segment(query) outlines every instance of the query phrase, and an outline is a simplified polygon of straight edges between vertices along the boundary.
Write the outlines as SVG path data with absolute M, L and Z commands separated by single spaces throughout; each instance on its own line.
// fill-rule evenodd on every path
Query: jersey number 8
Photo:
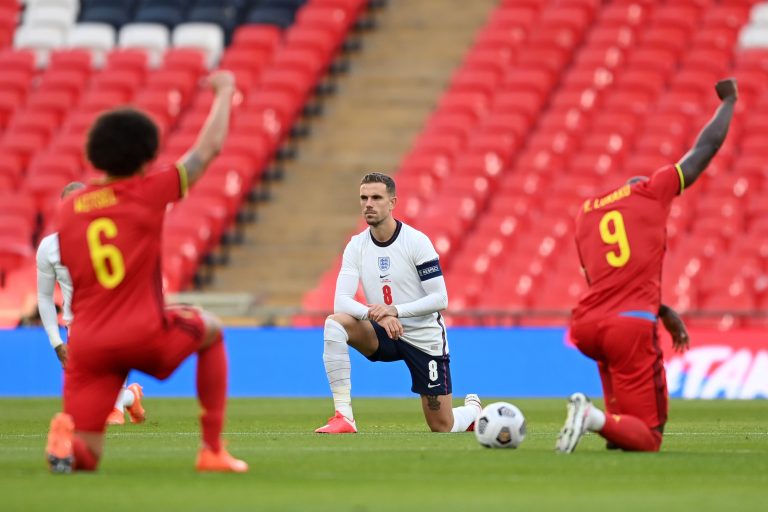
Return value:
M 117 236 L 117 227 L 112 219 L 105 217 L 101 217 L 91 222 L 88 226 L 86 235 L 91 259 L 97 280 L 103 286 L 108 289 L 113 289 L 121 283 L 125 276 L 125 267 L 123 255 L 115 245 L 102 243 L 102 235 L 106 240 L 113 239 Z
M 387 285 L 384 285 L 382 289 L 384 303 L 387 305 L 391 305 L 393 301 L 391 288 Z
M 606 253 L 606 261 L 613 267 L 624 267 L 630 258 L 630 248 L 623 217 L 621 213 L 615 209 L 606 213 L 600 220 L 599 229 L 601 237 L 604 243 L 608 245 L 617 245 L 618 251 L 612 250 Z

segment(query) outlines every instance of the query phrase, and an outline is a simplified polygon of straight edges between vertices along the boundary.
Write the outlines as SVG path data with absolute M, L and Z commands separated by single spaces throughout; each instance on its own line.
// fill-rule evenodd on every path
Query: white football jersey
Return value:
M 399 221 L 392 239 L 382 243 L 374 239 L 369 228 L 351 238 L 344 252 L 340 276 L 353 277 L 361 281 L 367 303 L 393 305 L 406 304 L 428 296 L 422 283 L 439 277 L 442 293 L 447 296 L 437 253 L 428 237 L 423 233 Z M 421 316 L 405 316 L 401 314 L 399 319 L 403 326 L 402 340 L 431 355 L 448 355 L 447 335 L 443 318 L 438 310 Z
M 62 316 L 64 321 L 69 322 L 72 320 L 73 316 L 71 308 L 71 302 L 73 290 L 72 281 L 68 269 L 60 262 L 60 252 L 57 233 L 53 233 L 43 238 L 39 244 L 36 257 L 37 261 L 38 273 L 43 275 L 47 278 L 53 278 L 59 283 L 63 297 L 63 312 Z
M 36 253 L 38 300 L 38 310 L 44 327 L 53 348 L 63 343 L 60 337 L 54 296 L 55 284 L 58 280 L 63 296 L 63 320 L 68 324 L 73 318 L 71 304 L 73 287 L 71 278 L 68 269 L 60 262 L 60 252 L 57 233 L 44 237 L 41 241 Z

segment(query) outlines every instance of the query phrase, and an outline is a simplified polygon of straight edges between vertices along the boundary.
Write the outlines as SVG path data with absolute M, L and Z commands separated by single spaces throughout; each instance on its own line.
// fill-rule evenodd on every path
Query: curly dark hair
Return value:
M 394 180 L 389 176 L 385 174 L 377 172 L 373 172 L 365 175 L 362 179 L 360 184 L 377 183 L 381 183 L 385 184 L 387 192 L 391 197 L 396 197 L 396 186 Z
M 142 112 L 131 108 L 119 108 L 102 113 L 90 128 L 87 138 L 86 149 L 87 157 L 94 167 L 113 177 L 121 177 L 130 176 L 139 172 L 143 165 L 153 160 L 156 156 L 159 143 L 159 132 L 157 126 L 149 116 Z

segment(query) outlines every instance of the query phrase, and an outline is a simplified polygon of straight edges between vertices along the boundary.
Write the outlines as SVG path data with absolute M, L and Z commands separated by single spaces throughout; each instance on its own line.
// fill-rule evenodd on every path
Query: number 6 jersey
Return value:
M 448 353 L 447 337 L 443 319 L 439 312 L 447 307 L 447 294 L 437 253 L 428 237 L 423 233 L 397 220 L 397 227 L 391 239 L 385 242 L 375 240 L 369 228 L 352 237 L 345 250 L 336 288 L 335 311 L 350 314 L 359 319 L 367 318 L 367 307 L 353 300 L 360 281 L 368 304 L 383 304 L 397 306 L 399 319 L 403 326 L 402 340 L 431 355 L 444 355 Z
M 605 195 L 585 201 L 576 219 L 575 239 L 579 255 L 589 286 L 573 312 L 573 321 L 603 318 L 625 312 L 644 312 L 656 316 L 661 302 L 661 279 L 663 259 L 666 248 L 666 224 L 672 200 L 684 189 L 683 175 L 678 165 L 669 165 L 658 170 L 648 180 L 625 185 Z
M 143 335 L 155 332 L 162 327 L 165 306 L 162 291 L 161 258 L 161 233 L 167 204 L 182 197 L 186 191 L 186 170 L 170 166 L 148 174 L 108 181 L 92 183 L 68 197 L 60 206 L 57 219 L 61 261 L 69 270 L 73 286 L 72 309 L 74 319 L 70 329 L 71 340 L 87 338 L 89 343 L 104 340 L 111 342 L 123 339 L 137 339 Z

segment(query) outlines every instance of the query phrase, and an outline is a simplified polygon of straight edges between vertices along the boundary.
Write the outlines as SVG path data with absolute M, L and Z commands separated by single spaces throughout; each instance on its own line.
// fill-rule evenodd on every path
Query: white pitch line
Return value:
M 107 434 L 107 438 L 160 437 L 199 436 L 199 431 L 188 431 L 186 432 L 115 432 Z M 713 437 L 736 436 L 768 436 L 768 432 L 753 432 L 731 431 L 729 432 L 666 432 L 663 436 L 690 436 Z M 326 436 L 317 435 L 312 432 L 292 432 L 264 431 L 262 432 L 224 432 L 225 436 L 255 437 L 278 436 L 307 436 L 319 439 Z M 362 432 L 357 434 L 357 437 L 379 437 L 408 436 L 422 434 L 432 437 L 436 434 L 426 432 Z M 46 437 L 45 433 L 31 434 L 0 434 L 0 440 L 7 439 L 19 439 L 32 438 L 41 439 Z M 526 435 L 533 437 L 557 435 L 557 431 L 545 432 L 530 432 Z M 450 436 L 445 433 L 437 435 Z

